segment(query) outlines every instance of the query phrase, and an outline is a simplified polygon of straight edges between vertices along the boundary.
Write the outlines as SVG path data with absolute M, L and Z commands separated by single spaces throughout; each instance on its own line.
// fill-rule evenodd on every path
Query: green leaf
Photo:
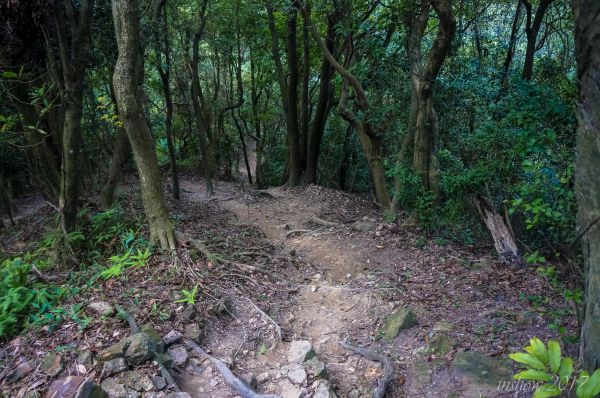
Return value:
M 557 385 L 545 384 L 540 387 L 536 390 L 532 396 L 532 398 L 542 398 L 560 396 L 562 392 Z
M 13 78 L 17 78 L 18 76 L 17 74 L 11 71 L 3 71 L 1 75 L 3 77 L 1 78 L 9 79 Z
M 561 360 L 561 351 L 560 344 L 554 340 L 550 340 L 548 343 L 548 360 L 551 370 L 555 373 L 559 371 Z
M 529 369 L 516 374 L 513 378 L 516 380 L 524 380 L 543 381 L 548 382 L 552 381 L 552 375 L 545 372 L 533 369 Z
M 520 352 L 521 353 L 513 353 L 509 355 L 509 358 L 516 362 L 524 364 L 532 368 L 539 370 L 545 370 L 546 368 L 545 364 L 535 357 L 529 354 Z
M 561 385 L 564 384 L 568 383 L 569 379 L 571 376 L 573 372 L 573 362 L 572 358 L 568 357 L 566 357 L 561 359 L 561 363 L 559 371 L 559 376 Z
M 535 337 L 530 339 L 530 346 L 525 348 L 526 351 L 534 356 L 538 359 L 545 364 L 548 363 L 548 353 L 545 345 L 539 338 Z
M 592 398 L 600 394 L 600 369 L 597 369 L 591 377 L 585 378 L 582 381 L 577 390 L 577 398 Z M 581 376 L 586 377 L 587 375 L 582 373 L 582 374 L 579 379 L 583 378 Z

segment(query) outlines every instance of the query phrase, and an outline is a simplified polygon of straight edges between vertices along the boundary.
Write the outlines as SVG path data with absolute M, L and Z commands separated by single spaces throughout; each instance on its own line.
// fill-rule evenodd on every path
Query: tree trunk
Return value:
M 424 64 L 418 64 L 413 69 L 412 82 L 416 103 L 410 106 L 416 106 L 414 118 L 414 134 L 413 171 L 421 176 L 423 190 L 433 192 L 437 200 L 439 193 L 439 175 L 437 155 L 437 123 L 436 116 L 433 106 L 433 86 L 445 59 L 456 29 L 456 23 L 451 4 L 449 0 L 433 0 L 432 5 L 441 22 L 435 39 Z M 424 12 L 429 12 L 425 8 Z
M 502 216 L 497 212 L 490 201 L 480 196 L 478 196 L 472 201 L 477 211 L 490 233 L 493 239 L 495 248 L 502 261 L 510 265 L 523 265 L 523 260 L 520 254 L 514 237 Z
M 116 132 L 114 140 L 111 163 L 107 179 L 100 193 L 101 204 L 104 209 L 112 207 L 115 201 L 115 194 L 116 188 L 122 176 L 122 169 L 124 164 L 128 157 L 128 143 L 127 132 L 121 121 L 119 120 L 120 123 L 116 126 Z M 109 69 L 111 78 L 110 85 L 110 92 L 111 100 L 114 105 L 114 109 L 115 115 L 119 116 L 119 110 L 112 80 L 114 69 Z
M 508 84 L 510 69 L 514 57 L 517 35 L 519 29 L 522 4 L 521 0 L 517 0 L 517 3 L 511 29 L 507 52 L 503 65 L 502 75 L 501 82 L 501 91 L 504 92 L 506 91 Z
M 600 174 L 598 170 L 600 154 L 600 4 L 597 0 L 572 0 L 575 18 L 575 37 L 578 81 L 580 91 L 577 109 L 579 126 L 577 134 L 575 187 L 578 201 L 578 227 L 582 242 L 585 273 L 585 298 L 586 303 L 581 335 L 580 355 L 584 369 L 591 372 L 600 367 L 600 345 L 597 340 L 600 335 L 600 222 Z
M 319 82 L 320 81 L 318 102 L 316 108 L 308 139 L 308 146 L 306 168 L 304 179 L 305 183 L 309 184 L 317 182 L 317 170 L 321 144 L 330 107 L 330 84 L 333 74 L 331 65 L 324 56 L 320 72 Z M 335 25 L 333 17 L 329 17 L 328 21 L 327 38 L 326 38 L 328 50 L 333 54 L 335 52 L 334 43 L 334 33 Z
M 191 88 L 191 93 L 193 109 L 195 115 L 196 125 L 198 132 L 199 143 L 202 159 L 202 163 L 206 184 L 207 195 L 210 196 L 214 195 L 213 178 L 215 173 L 216 161 L 215 153 L 212 147 L 210 136 L 210 126 L 211 122 L 210 118 L 210 114 L 207 108 L 200 84 L 198 71 L 199 57 L 199 44 L 207 19 L 207 10 L 208 0 L 204 0 L 201 7 L 199 26 L 193 37 L 192 50 L 192 58 L 190 62 Z
M 106 209 L 112 207 L 115 201 L 115 192 L 122 175 L 122 168 L 127 156 L 127 143 L 128 145 L 127 133 L 124 127 L 118 125 L 116 132 L 110 168 L 106 182 L 100 193 L 102 207 Z
M 44 136 L 38 129 L 41 121 L 37 112 L 35 106 L 31 105 L 31 100 L 27 86 L 23 83 L 16 83 L 12 86 L 13 90 L 14 99 L 13 103 L 19 115 L 20 121 L 31 156 L 33 168 L 33 179 L 38 182 L 39 187 L 50 202 L 58 203 L 58 199 L 60 194 L 60 163 L 57 155 L 50 143 L 48 136 Z M 47 131 L 48 135 L 53 135 L 61 133 L 56 131 Z
M 61 187 L 59 201 L 59 207 L 61 215 L 61 228 L 65 234 L 69 232 L 74 228 L 79 207 L 80 174 L 81 168 L 80 156 L 81 148 L 81 123 L 83 100 L 84 81 L 86 73 L 88 54 L 91 41 L 91 28 L 94 5 L 94 0 L 86 0 L 81 2 L 77 23 L 73 15 L 66 21 L 62 12 L 69 14 L 73 12 L 71 4 L 65 2 L 65 9 L 59 8 L 55 9 L 56 37 L 62 73 L 60 81 L 56 82 L 60 89 L 64 115 L 62 135 Z M 66 29 L 67 25 L 70 29 L 70 40 Z
M 136 0 L 113 0 L 112 5 L 113 16 L 119 53 L 114 73 L 113 82 L 120 112 L 123 121 L 131 144 L 140 179 L 140 184 L 145 211 L 150 227 L 150 241 L 164 249 L 175 249 L 176 245 L 172 224 L 169 218 L 163 197 L 160 173 L 157 160 L 154 141 L 142 108 L 143 58 L 140 51 L 141 47 L 139 35 L 138 5 Z
M 534 16 L 533 14 L 531 2 L 528 0 L 521 0 L 526 10 L 526 24 L 525 29 L 527 40 L 525 58 L 522 74 L 522 78 L 525 80 L 531 80 L 533 73 L 534 56 L 538 49 L 537 37 L 547 9 L 554 0 L 541 0 Z
M 300 134 L 298 120 L 298 86 L 299 72 L 297 54 L 297 10 L 295 4 L 295 0 L 292 0 L 292 5 L 289 12 L 288 19 L 287 44 L 287 60 L 289 71 L 289 78 L 287 87 L 288 101 L 288 161 L 289 171 L 286 185 L 293 187 L 299 185 L 301 181 L 301 160 L 300 155 L 301 151 L 300 144 Z
M 302 170 L 306 170 L 309 134 L 310 112 L 309 84 L 310 80 L 310 34 L 306 18 L 307 17 L 303 17 L 303 51 L 302 74 L 301 103 L 301 113 L 300 120 L 301 124 L 299 141 L 300 153 L 300 166 Z
M 173 104 L 170 87 L 170 72 L 171 68 L 170 45 L 168 35 L 168 28 L 167 11 L 165 6 L 166 0 L 160 0 L 155 8 L 154 21 L 156 28 L 156 38 L 155 42 L 156 52 L 156 66 L 160 76 L 164 95 L 166 109 L 165 128 L 165 133 L 167 142 L 172 178 L 172 191 L 174 199 L 179 200 L 180 194 L 175 148 L 175 146 L 172 129 L 173 108 Z M 161 55 L 164 49 L 165 61 L 166 67 L 163 67 L 162 59 Z M 159 20 L 162 12 L 163 19 L 163 26 L 159 28 Z

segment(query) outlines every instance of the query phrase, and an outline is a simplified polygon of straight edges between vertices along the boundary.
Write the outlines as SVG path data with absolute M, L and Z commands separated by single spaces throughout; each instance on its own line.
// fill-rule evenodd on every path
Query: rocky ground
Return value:
M 343 347 L 343 341 L 389 358 L 394 370 L 386 397 L 477 397 L 530 396 L 530 392 L 498 391 L 499 383 L 510 380 L 515 371 L 504 358 L 527 343 L 529 337 L 556 338 L 548 326 L 555 321 L 551 314 L 565 310 L 564 299 L 532 268 L 513 269 L 496 262 L 487 244 L 465 247 L 425 234 L 414 227 L 386 222 L 380 212 L 368 199 L 318 187 L 295 190 L 273 189 L 258 192 L 225 182 L 217 183 L 216 196 L 207 199 L 201 179 L 188 175 L 182 182 L 182 200 L 169 206 L 186 243 L 176 254 L 156 254 L 145 268 L 133 269 L 123 279 L 98 280 L 67 301 L 66 306 L 83 303 L 92 323 L 81 329 L 74 320 L 67 320 L 54 330 L 28 330 L 2 347 L 2 391 L 9 397 L 207 397 L 226 398 L 242 396 L 228 385 L 217 365 L 221 362 L 256 392 L 288 398 L 370 397 L 385 372 L 381 363 Z M 3 248 L 17 253 L 24 238 L 33 238 L 51 209 L 39 207 L 20 218 L 30 229 L 19 232 L 20 236 L 3 236 Z M 198 285 L 198 298 L 193 305 L 180 303 L 181 291 Z M 124 194 L 132 212 L 142 212 L 133 190 Z M 575 319 L 564 314 L 560 326 L 573 333 Z M 120 306 L 139 326 L 139 331 L 117 313 Z M 205 354 L 194 349 L 190 341 L 203 348 Z

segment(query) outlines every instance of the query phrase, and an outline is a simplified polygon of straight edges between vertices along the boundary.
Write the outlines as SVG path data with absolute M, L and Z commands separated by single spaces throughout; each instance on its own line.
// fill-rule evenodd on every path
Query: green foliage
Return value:
M 539 338 L 530 338 L 530 345 L 524 348 L 526 352 L 511 353 L 508 357 L 526 368 L 514 376 L 514 380 L 527 380 L 540 383 L 534 393 L 533 398 L 553 397 L 562 395 L 564 391 L 575 389 L 577 398 L 593 398 L 600 395 L 600 369 L 598 369 L 590 376 L 586 371 L 576 372 L 573 365 L 573 361 L 571 357 L 562 356 L 560 344 L 556 341 L 550 340 L 546 346 Z
M 185 289 L 181 291 L 183 297 L 180 299 L 175 301 L 178 303 L 187 303 L 191 305 L 195 304 L 196 297 L 198 289 L 198 285 L 195 285 L 193 289 L 191 291 L 185 290 Z
M 130 249 L 121 254 L 117 254 L 110 257 L 109 261 L 112 265 L 101 272 L 100 276 L 105 279 L 115 278 L 120 276 L 127 268 L 138 268 L 146 265 L 152 253 L 146 248 L 143 252 L 139 249 L 134 251 L 134 249 Z

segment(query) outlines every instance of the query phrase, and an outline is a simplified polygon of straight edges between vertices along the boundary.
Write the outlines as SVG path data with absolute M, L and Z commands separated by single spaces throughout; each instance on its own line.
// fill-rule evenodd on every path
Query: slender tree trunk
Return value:
M 575 18 L 575 37 L 578 81 L 580 90 L 577 110 L 579 126 L 577 134 L 575 187 L 578 201 L 578 226 L 582 244 L 585 273 L 585 311 L 581 334 L 580 354 L 584 368 L 591 373 L 600 366 L 600 345 L 598 339 L 600 334 L 600 175 L 598 171 L 600 155 L 600 43 L 600 3 L 596 0 L 572 0 Z
M 154 22 L 156 25 L 156 66 L 160 76 L 164 95 L 166 109 L 165 126 L 165 133 L 167 142 L 172 178 L 172 191 L 174 199 L 178 200 L 180 196 L 179 182 L 178 175 L 174 140 L 172 131 L 173 103 L 171 95 L 170 84 L 171 59 L 170 54 L 170 46 L 168 34 L 168 27 L 167 10 L 165 6 L 166 0 L 159 0 L 158 4 L 155 9 Z M 164 51 L 166 69 L 163 65 L 161 54 Z M 159 20 L 162 13 L 162 29 L 159 25 Z
M 127 157 L 127 147 L 128 141 L 126 129 L 122 126 L 118 126 L 116 132 L 111 163 L 107 179 L 100 193 L 101 203 L 103 208 L 109 208 L 113 206 L 115 201 L 115 192 L 122 175 L 122 169 Z
M 330 107 L 330 95 L 331 87 L 330 83 L 333 76 L 333 71 L 330 64 L 324 56 L 321 67 L 320 76 L 319 96 L 315 112 L 308 139 L 308 146 L 306 168 L 304 179 L 305 183 L 309 184 L 317 182 L 317 170 L 321 144 Z M 327 48 L 332 54 L 335 53 L 334 42 L 334 33 L 335 25 L 334 18 L 328 18 L 327 43 Z
M 299 72 L 297 54 L 297 9 L 295 4 L 295 0 L 292 0 L 292 5 L 289 12 L 288 19 L 287 44 L 287 61 L 289 70 L 288 91 L 288 126 L 288 158 L 289 174 L 285 185 L 292 186 L 298 186 L 301 182 L 301 162 L 300 131 L 298 121 L 298 88 Z
M 440 23 L 436 37 L 424 64 L 418 67 L 412 78 L 413 87 L 416 98 L 416 113 L 414 123 L 414 137 L 413 170 L 421 176 L 423 189 L 432 192 L 437 199 L 439 192 L 439 175 L 437 155 L 437 119 L 433 107 L 433 87 L 453 38 L 456 28 L 456 22 L 450 0 L 434 0 L 431 5 L 440 19 Z
M 113 0 L 112 5 L 113 16 L 119 53 L 114 73 L 113 82 L 120 112 L 131 144 L 140 179 L 140 183 L 145 212 L 150 226 L 150 242 L 159 244 L 162 249 L 175 249 L 176 245 L 174 236 L 173 225 L 169 219 L 162 192 L 161 179 L 155 148 L 155 144 L 142 108 L 143 58 L 140 51 L 141 47 L 139 32 L 138 5 L 136 0 Z
M 48 131 L 48 135 L 44 135 L 38 131 L 38 127 L 41 121 L 35 107 L 32 105 L 27 86 L 23 83 L 17 83 L 13 85 L 14 105 L 19 115 L 28 147 L 28 151 L 31 155 L 33 170 L 33 178 L 38 184 L 42 191 L 51 202 L 58 203 L 58 199 L 60 194 L 60 163 L 58 157 L 50 143 L 49 135 L 61 134 L 56 131 Z
M 554 0 L 541 0 L 534 15 L 533 16 L 532 5 L 529 0 L 521 0 L 525 8 L 526 14 L 526 24 L 525 29 L 527 40 L 525 58 L 522 75 L 523 80 L 529 80 L 532 78 L 533 72 L 534 57 L 538 47 L 537 37 L 546 12 L 548 8 Z
M 201 160 L 206 182 L 207 195 L 210 196 L 214 195 L 213 178 L 215 173 L 216 161 L 215 153 L 212 148 L 210 127 L 211 123 L 210 113 L 207 108 L 200 83 L 198 71 L 199 57 L 199 45 L 202 34 L 206 25 L 208 0 L 204 0 L 201 5 L 199 26 L 194 35 L 192 46 L 192 58 L 190 62 L 191 88 L 191 93 L 193 109 L 195 117 L 200 149 L 202 160 Z
M 514 56 L 517 37 L 517 34 L 519 30 L 521 9 L 522 8 L 522 4 L 521 0 L 517 0 L 517 3 L 511 29 L 507 52 L 503 65 L 501 83 L 501 88 L 502 92 L 505 92 L 507 88 L 510 73 L 510 69 Z
M 56 37 L 61 64 L 62 80 L 58 85 L 61 89 L 62 104 L 64 112 L 62 139 L 61 186 L 59 202 L 59 207 L 61 215 L 61 228 L 65 234 L 69 232 L 74 228 L 79 207 L 80 176 L 81 166 L 81 123 L 83 100 L 84 81 L 89 49 L 91 42 L 91 27 L 94 4 L 94 0 L 86 0 L 81 3 L 77 23 L 73 15 L 68 21 L 64 20 L 63 12 L 73 13 L 72 6 L 70 0 L 66 0 L 64 10 L 62 7 L 55 9 Z M 67 32 L 66 25 L 70 27 L 70 40 Z
M 303 50 L 302 73 L 301 104 L 301 124 L 299 141 L 300 153 L 300 166 L 302 170 L 306 170 L 307 164 L 307 155 L 309 135 L 310 111 L 309 86 L 310 76 L 310 34 L 306 19 L 303 15 Z

